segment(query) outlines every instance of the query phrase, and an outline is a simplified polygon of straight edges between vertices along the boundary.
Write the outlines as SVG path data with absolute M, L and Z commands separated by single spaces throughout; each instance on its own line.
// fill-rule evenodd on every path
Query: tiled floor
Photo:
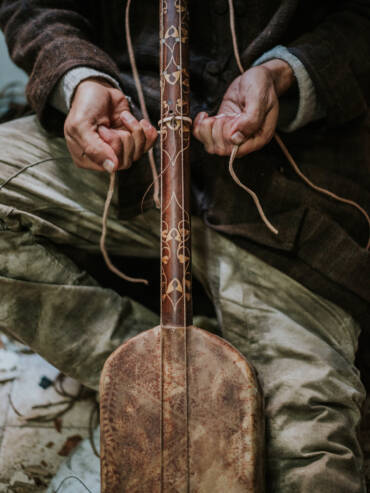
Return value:
M 38 384 L 43 376 L 52 381 L 57 377 L 58 371 L 39 356 L 34 354 L 26 354 L 22 346 L 9 343 L 4 337 L 5 347 L 0 350 L 0 493 L 27 492 L 43 492 L 51 478 L 64 458 L 59 453 L 66 442 L 71 443 L 71 437 L 77 437 L 73 440 L 78 441 L 78 437 L 86 438 L 89 433 L 89 422 L 90 414 L 95 405 L 93 398 L 88 399 L 77 402 L 66 414 L 61 417 L 61 429 L 52 422 L 31 422 L 26 420 L 31 417 L 53 413 L 63 409 L 67 404 L 33 409 L 33 406 L 47 405 L 68 400 L 57 393 L 53 386 L 44 389 Z M 71 379 L 66 379 L 63 386 L 67 392 L 74 395 L 79 389 L 79 385 Z M 5 383 L 1 383 L 8 379 L 15 379 Z

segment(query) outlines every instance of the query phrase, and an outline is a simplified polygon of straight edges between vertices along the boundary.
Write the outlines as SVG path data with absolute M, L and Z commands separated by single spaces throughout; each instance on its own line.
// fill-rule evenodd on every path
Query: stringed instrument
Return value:
M 254 371 L 243 356 L 231 345 L 223 339 L 192 325 L 191 232 L 189 194 L 190 173 L 189 158 L 191 123 L 189 115 L 188 31 L 188 0 L 160 0 L 161 106 L 161 319 L 159 326 L 140 334 L 126 342 L 109 357 L 102 372 L 100 392 L 101 398 L 101 493 L 250 493 L 264 492 L 263 467 L 264 423 L 262 397 Z

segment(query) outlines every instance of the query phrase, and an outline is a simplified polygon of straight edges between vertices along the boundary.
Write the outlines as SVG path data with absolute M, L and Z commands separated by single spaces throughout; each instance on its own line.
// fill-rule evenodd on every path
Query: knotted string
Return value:
M 310 187 L 316 191 L 342 203 L 349 205 L 355 208 L 363 215 L 369 226 L 369 237 L 367 242 L 366 249 L 370 250 L 370 218 L 367 212 L 357 202 L 341 197 L 334 193 L 322 187 L 315 185 L 312 181 L 308 179 L 300 169 L 280 137 L 276 132 L 274 138 L 288 161 L 297 175 Z M 250 189 L 240 182 L 234 170 L 233 165 L 235 159 L 239 148 L 239 146 L 235 145 L 231 154 L 229 162 L 229 170 L 232 177 L 237 184 L 251 195 L 255 203 L 261 218 L 270 231 L 278 235 L 278 232 L 271 224 L 266 217 L 256 194 Z M 234 56 L 239 70 L 243 75 L 244 71 L 241 61 L 235 26 L 235 14 L 233 0 L 228 0 L 230 17 L 230 28 L 233 46 Z

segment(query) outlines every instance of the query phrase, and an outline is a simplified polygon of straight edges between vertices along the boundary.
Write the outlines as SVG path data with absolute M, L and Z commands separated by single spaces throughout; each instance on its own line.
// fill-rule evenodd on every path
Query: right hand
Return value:
M 74 162 L 78 167 L 100 171 L 112 172 L 121 169 L 126 169 L 130 167 L 133 161 L 137 160 L 152 147 L 157 137 L 157 131 L 147 120 L 143 119 L 139 121 L 131 114 L 128 101 L 122 92 L 103 79 L 87 79 L 80 83 L 75 92 L 70 110 L 65 122 L 64 131 L 67 145 Z

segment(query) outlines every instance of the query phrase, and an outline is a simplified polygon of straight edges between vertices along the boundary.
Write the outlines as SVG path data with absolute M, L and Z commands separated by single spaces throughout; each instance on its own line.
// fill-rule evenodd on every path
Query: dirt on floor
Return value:
M 43 493 L 64 459 L 69 456 L 83 438 L 91 436 L 91 431 L 97 424 L 97 410 L 96 395 L 81 387 L 79 383 L 63 376 L 53 366 L 21 344 L 13 342 L 5 336 L 0 336 L 0 493 Z M 363 409 L 363 420 L 359 433 L 365 460 L 365 472 L 368 488 L 370 492 L 370 398 L 368 398 Z

